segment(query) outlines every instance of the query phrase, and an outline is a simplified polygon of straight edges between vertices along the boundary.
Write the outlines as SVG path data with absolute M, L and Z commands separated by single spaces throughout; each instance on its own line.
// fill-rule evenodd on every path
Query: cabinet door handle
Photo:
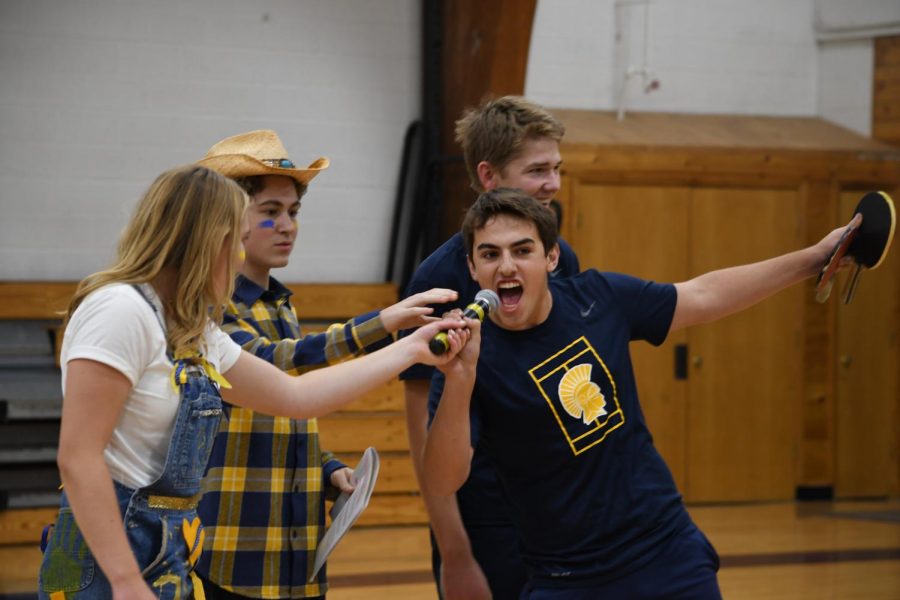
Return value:
M 849 367 L 852 363 L 852 357 L 848 355 L 841 355 L 839 359 L 840 364 L 844 367 Z
M 676 344 L 674 348 L 674 372 L 676 380 L 687 380 L 688 378 L 687 358 L 688 354 L 688 346 L 685 344 Z

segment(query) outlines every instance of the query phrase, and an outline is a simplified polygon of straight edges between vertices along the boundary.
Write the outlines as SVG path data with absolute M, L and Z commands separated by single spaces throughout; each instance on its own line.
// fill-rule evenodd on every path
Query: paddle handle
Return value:
M 845 285 L 845 288 L 843 292 L 843 303 L 848 304 L 853 301 L 862 273 L 866 270 L 865 266 L 859 263 L 854 263 L 855 265 L 852 274 Z

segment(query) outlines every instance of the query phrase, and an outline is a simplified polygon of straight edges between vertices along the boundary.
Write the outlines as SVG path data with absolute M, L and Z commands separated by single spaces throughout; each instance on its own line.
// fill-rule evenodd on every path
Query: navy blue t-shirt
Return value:
M 405 297 L 437 287 L 456 290 L 459 295 L 455 303 L 433 305 L 436 317 L 455 308 L 463 308 L 473 301 L 480 287 L 472 278 L 468 267 L 466 250 L 461 233 L 456 233 L 424 260 L 416 270 L 404 296 Z M 509 524 L 509 514 L 499 490 L 493 470 L 477 448 L 472 463 L 470 476 L 466 483 L 456 494 L 463 522 L 467 528 L 471 526 Z M 577 257 L 570 245 L 559 238 L 560 256 L 556 270 L 550 275 L 554 278 L 571 277 L 580 271 Z M 400 374 L 401 380 L 430 380 L 436 370 L 433 366 L 418 364 Z M 401 332 L 401 337 L 409 332 Z
M 653 445 L 638 399 L 628 348 L 631 340 L 646 340 L 658 346 L 665 340 L 675 310 L 676 292 L 673 285 L 654 283 L 623 275 L 590 270 L 574 277 L 549 282 L 554 304 L 546 321 L 524 332 L 504 330 L 487 319 L 482 330 L 482 342 L 471 412 L 473 446 L 481 448 L 494 468 L 522 540 L 524 558 L 532 576 L 547 586 L 575 581 L 602 581 L 623 575 L 649 562 L 664 539 L 691 522 L 667 466 Z M 443 382 L 441 372 L 435 374 L 429 408 L 433 416 Z

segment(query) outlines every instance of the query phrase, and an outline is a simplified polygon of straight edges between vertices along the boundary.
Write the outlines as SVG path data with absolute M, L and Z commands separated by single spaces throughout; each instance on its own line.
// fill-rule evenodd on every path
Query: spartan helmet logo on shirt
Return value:
M 616 383 L 610 371 L 596 350 L 585 336 L 581 336 L 527 371 L 548 406 L 553 420 L 559 427 L 574 455 L 578 455 L 601 443 L 613 432 L 625 424 L 625 416 L 617 396 Z
M 587 425 L 599 417 L 607 414 L 605 397 L 597 384 L 591 381 L 592 364 L 584 363 L 571 368 L 560 381 L 558 388 L 559 397 L 561 404 L 567 413 L 574 418 L 579 418 Z

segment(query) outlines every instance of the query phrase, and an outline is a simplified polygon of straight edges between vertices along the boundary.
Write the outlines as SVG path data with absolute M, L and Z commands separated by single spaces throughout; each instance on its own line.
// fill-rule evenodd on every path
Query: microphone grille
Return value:
M 487 312 L 489 313 L 497 308 L 500 302 L 499 296 L 493 291 L 488 289 L 482 289 L 476 294 L 475 299 L 476 301 L 481 300 L 487 304 Z

